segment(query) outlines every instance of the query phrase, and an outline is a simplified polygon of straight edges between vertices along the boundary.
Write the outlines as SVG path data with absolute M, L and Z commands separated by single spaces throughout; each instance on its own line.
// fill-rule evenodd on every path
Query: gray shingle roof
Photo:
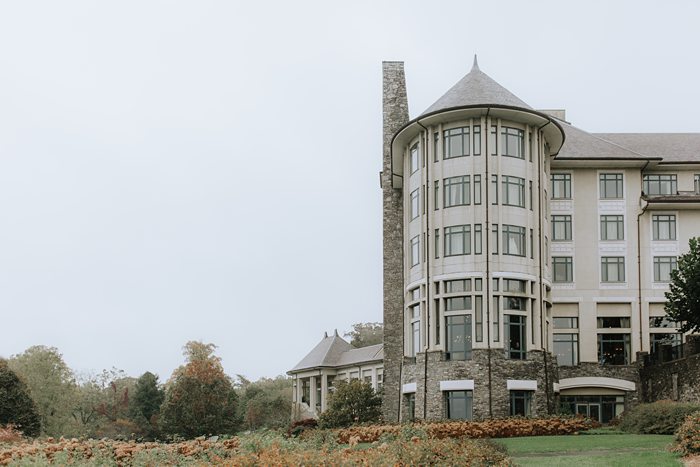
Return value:
M 577 159 L 607 159 L 614 158 L 637 159 L 644 160 L 654 156 L 645 155 L 616 143 L 603 138 L 599 135 L 589 133 L 561 120 L 557 120 L 561 125 L 564 130 L 566 136 L 564 144 L 559 152 L 557 159 L 564 159 L 568 158 Z
M 531 107 L 491 78 L 480 70 L 475 56 L 473 67 L 471 71 L 459 81 L 449 90 L 433 104 L 420 115 L 423 115 L 437 111 L 455 107 L 475 105 L 500 105 L 527 109 L 531 109 Z
M 664 162 L 700 162 L 700 133 L 596 133 L 595 136 L 599 137 L 630 149 L 638 153 L 651 157 L 662 157 Z
M 366 362 L 371 362 L 383 359 L 383 344 L 378 344 L 360 348 L 356 348 L 336 334 L 329 337 L 324 337 L 293 369 L 289 370 L 290 373 L 309 369 L 323 367 L 340 367 L 360 364 Z

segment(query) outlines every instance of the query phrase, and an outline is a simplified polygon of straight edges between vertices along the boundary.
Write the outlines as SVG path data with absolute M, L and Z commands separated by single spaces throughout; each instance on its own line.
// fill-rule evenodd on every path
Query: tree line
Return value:
M 185 363 L 176 369 L 166 383 L 161 383 L 157 375 L 147 372 L 137 378 L 129 377 L 122 370 L 110 369 L 96 375 L 79 377 L 67 366 L 58 350 L 54 347 L 34 346 L 6 360 L 0 359 L 0 425 L 12 424 L 29 436 L 143 439 L 192 438 L 204 435 L 232 434 L 240 430 L 287 427 L 291 413 L 292 381 L 285 376 L 266 378 L 253 382 L 240 375 L 232 378 L 225 374 L 214 344 L 191 341 L 184 346 Z

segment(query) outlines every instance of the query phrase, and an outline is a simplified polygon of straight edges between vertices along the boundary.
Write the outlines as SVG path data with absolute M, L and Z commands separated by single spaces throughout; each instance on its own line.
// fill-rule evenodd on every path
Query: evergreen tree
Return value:
M 665 294 L 667 301 L 664 309 L 670 318 L 682 324 L 680 332 L 700 332 L 700 238 L 690 238 L 689 243 L 689 251 L 678 258 L 677 269 L 671 272 L 670 291 Z
M 5 360 L 0 360 L 0 425 L 12 424 L 27 436 L 39 436 L 41 425 L 40 417 L 34 402 L 30 397 L 28 388 L 22 380 L 9 367 Z

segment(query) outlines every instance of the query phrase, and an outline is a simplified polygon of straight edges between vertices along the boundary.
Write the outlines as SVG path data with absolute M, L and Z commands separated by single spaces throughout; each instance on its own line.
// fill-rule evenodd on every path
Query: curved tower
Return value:
M 554 410 L 553 387 L 557 380 L 556 362 L 552 362 L 549 323 L 551 305 L 548 236 L 550 232 L 547 197 L 550 161 L 563 145 L 564 131 L 554 118 L 533 109 L 480 70 L 475 58 L 472 70 L 422 114 L 408 122 L 403 63 L 384 62 L 384 166 L 381 182 L 384 194 L 384 227 L 385 415 L 388 420 L 461 418 L 474 419 L 512 415 L 543 415 Z

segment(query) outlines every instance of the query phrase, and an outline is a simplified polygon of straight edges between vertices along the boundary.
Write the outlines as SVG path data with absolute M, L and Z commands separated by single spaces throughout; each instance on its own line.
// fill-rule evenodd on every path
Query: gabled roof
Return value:
M 651 157 L 659 157 L 663 158 L 663 162 L 700 162 L 700 133 L 597 133 L 596 136 L 620 145 L 641 154 Z
M 432 105 L 420 115 L 424 115 L 438 111 L 456 107 L 482 105 L 493 105 L 529 109 L 533 109 L 531 107 L 509 91 L 480 70 L 475 55 L 473 66 L 470 72 L 459 81 Z
M 290 372 L 300 371 L 306 369 L 321 367 L 335 366 L 343 353 L 349 350 L 356 349 L 336 333 L 332 336 L 325 336 Z
M 599 135 L 592 134 L 578 128 L 562 120 L 557 120 L 563 129 L 565 134 L 565 142 L 556 158 L 557 160 L 566 159 L 634 159 L 643 161 L 654 157 L 653 156 L 645 155 L 616 143 L 603 138 Z

